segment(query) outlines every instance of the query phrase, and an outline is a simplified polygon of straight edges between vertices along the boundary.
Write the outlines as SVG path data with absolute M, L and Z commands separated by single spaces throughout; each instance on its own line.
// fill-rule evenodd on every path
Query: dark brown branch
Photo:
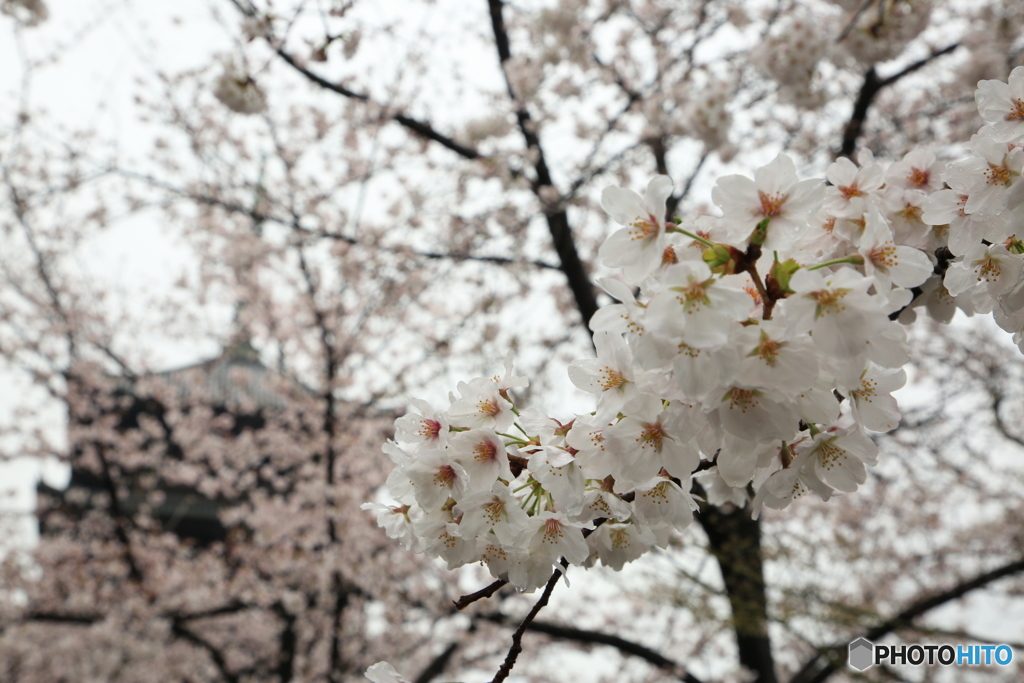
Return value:
M 555 249 L 559 257 L 560 268 L 567 278 L 569 287 L 573 295 L 585 329 L 590 319 L 598 308 L 594 287 L 578 254 L 565 207 L 559 206 L 545 209 L 545 216 Z M 509 40 L 503 16 L 503 0 L 488 0 L 491 22 L 500 64 L 504 75 L 509 96 L 517 104 L 516 115 L 519 128 L 528 149 L 534 150 L 536 157 L 534 165 L 536 176 L 531 183 L 533 192 L 543 204 L 542 189 L 554 185 L 538 135 L 525 103 L 519 101 L 504 66 L 511 57 Z
M 66 310 L 62 303 L 56 286 L 51 276 L 46 257 L 36 241 L 34 232 L 28 218 L 28 205 L 22 198 L 12 179 L 9 168 L 5 164 L 3 171 L 10 195 L 12 208 L 18 223 L 22 227 L 24 235 L 35 260 L 35 269 L 46 292 L 54 312 L 60 319 L 63 325 L 63 332 L 66 340 L 69 359 L 72 363 L 77 355 L 75 335 Z
M 670 221 L 675 216 L 679 203 L 688 195 L 696 178 L 699 174 L 710 153 L 705 151 L 700 158 L 680 192 L 670 195 L 667 201 L 667 216 Z
M 389 114 L 391 119 L 420 136 L 438 143 L 464 158 L 472 160 L 486 158 L 475 150 L 458 142 L 434 129 L 430 124 L 399 113 Z M 368 94 L 354 91 L 340 84 L 327 80 L 303 66 L 289 53 L 282 47 L 277 47 L 273 50 L 284 61 L 296 71 L 318 86 L 347 98 L 367 103 L 373 103 Z M 244 4 L 238 0 L 230 0 L 235 7 L 244 15 L 251 18 L 257 15 L 256 9 L 247 3 Z M 273 42 L 268 36 L 268 43 L 273 46 Z
M 102 621 L 104 617 L 100 615 L 81 615 L 43 612 L 32 612 L 19 619 L 24 622 L 35 622 L 65 624 L 82 625 L 87 626 Z
M 305 291 L 318 333 L 323 354 L 324 408 L 322 426 L 325 437 L 325 452 L 324 456 L 325 478 L 328 490 L 335 484 L 335 472 L 338 454 L 336 449 L 337 403 L 334 391 L 341 361 L 327 314 L 317 303 L 318 283 L 307 262 L 303 249 L 301 245 L 296 249 L 305 287 Z M 342 615 L 347 606 L 349 594 L 339 571 L 335 569 L 331 575 L 331 590 L 334 594 L 334 606 L 332 614 L 332 629 L 330 641 L 330 681 L 341 680 L 343 666 L 341 641 Z M 331 545 L 337 545 L 340 539 L 333 515 L 327 515 L 328 539 Z
M 174 622 L 172 625 L 172 631 L 179 637 L 201 648 L 207 652 L 217 668 L 223 679 L 229 683 L 239 683 L 240 677 L 230 671 L 223 653 L 212 644 L 199 636 L 180 623 Z
M 138 180 L 186 199 L 248 217 L 256 223 L 272 223 L 289 228 L 300 234 L 322 238 L 396 254 L 414 256 L 435 260 L 472 261 L 512 266 L 530 266 L 551 270 L 562 270 L 561 266 L 541 260 L 520 260 L 497 256 L 411 250 L 406 250 L 365 244 L 353 237 L 335 232 L 319 231 L 304 227 L 296 220 L 284 218 L 255 210 L 237 203 L 184 190 L 150 176 L 120 169 L 108 168 L 107 171 Z
M 553 573 L 549 579 L 541 597 L 524 619 L 513 635 L 513 642 L 505 659 L 491 683 L 500 683 L 506 679 L 511 672 L 522 649 L 522 638 L 525 632 L 542 608 L 546 606 L 555 585 L 562 575 L 564 567 L 559 567 Z
M 640 658 L 656 667 L 686 683 L 702 683 L 701 680 L 691 674 L 679 663 L 653 650 L 642 645 L 611 634 L 595 631 L 575 628 L 549 622 L 535 620 L 529 626 L 529 630 L 562 639 L 585 643 L 605 645 L 613 647 L 625 654 Z M 498 613 L 483 618 L 499 623 L 507 623 L 507 618 Z
M 879 92 L 883 89 L 895 83 L 904 77 L 920 69 L 939 57 L 950 53 L 957 49 L 960 43 L 956 42 L 920 60 L 909 65 L 900 71 L 883 79 L 879 77 L 873 66 L 868 70 L 849 121 L 844 131 L 842 145 L 839 152 L 839 156 L 851 156 L 856 148 L 857 141 L 861 137 L 870 106 Z
M 413 683 L 428 683 L 443 672 L 448 662 L 458 648 L 459 642 L 452 642 L 449 646 L 436 657 L 430 663 L 420 674 Z
M 916 618 L 934 609 L 998 580 L 1024 571 L 1024 558 L 1019 558 L 1000 567 L 962 582 L 947 590 L 915 602 L 897 614 L 865 632 L 862 637 L 874 641 L 899 629 L 910 626 Z M 824 648 L 812 657 L 791 680 L 791 683 L 821 683 L 829 678 L 845 661 L 848 654 L 847 642 L 857 639 L 852 636 L 849 641 Z
M 1004 438 L 1020 446 L 1024 447 L 1024 440 L 1010 429 L 1001 413 L 1001 407 L 1005 398 L 999 387 L 992 381 L 987 388 L 991 396 L 991 409 L 994 419 L 996 428 Z
M 709 547 L 718 562 L 730 604 L 740 663 L 757 674 L 756 683 L 773 683 L 777 681 L 767 623 L 767 600 L 761 551 L 761 535 L 759 522 L 750 518 L 746 510 L 736 510 L 729 514 L 711 506 L 704 506 L 697 518 L 709 538 Z
M 281 604 L 274 604 L 274 611 L 283 622 L 280 638 L 280 645 L 279 660 L 277 670 L 278 680 L 282 683 L 291 682 L 294 676 L 294 661 L 297 649 L 296 616 L 288 612 Z
M 847 37 L 854 27 L 861 16 L 867 8 L 878 0 L 865 0 L 862 4 L 854 13 L 848 23 L 840 33 L 835 42 L 838 43 L 843 41 Z
M 130 538 L 128 534 L 128 519 L 121 507 L 116 484 L 113 478 L 112 470 L 105 454 L 104 444 L 96 443 L 96 454 L 102 468 L 102 481 L 108 495 L 110 512 L 115 525 L 115 533 L 123 548 L 125 559 L 129 569 L 129 577 L 136 583 L 141 585 L 143 581 L 143 576 L 138 564 L 135 559 Z
M 934 52 L 928 56 L 909 65 L 900 71 L 880 81 L 880 88 L 888 87 L 904 77 L 922 68 L 938 57 L 951 53 L 959 47 L 960 43 L 955 42 L 940 50 Z
M 458 600 L 454 601 L 454 605 L 457 610 L 461 610 L 473 603 L 479 600 L 488 598 L 509 582 L 506 580 L 497 580 L 483 589 L 461 597 Z
M 235 614 L 254 608 L 252 605 L 235 600 L 225 605 L 198 612 L 166 616 L 172 616 L 175 621 L 182 622 Z
M 20 619 L 23 621 L 28 621 L 84 625 L 89 625 L 102 621 L 105 617 L 100 614 L 79 614 L 48 612 L 30 612 Z M 223 606 L 199 612 L 182 614 L 164 613 L 164 617 L 172 619 L 176 623 L 182 623 L 187 621 L 214 617 L 237 613 L 251 608 L 253 606 L 238 602 L 233 602 Z
M 473 160 L 485 158 L 482 154 L 471 148 L 436 130 L 428 123 L 421 121 L 400 113 L 389 114 L 391 119 L 419 136 L 433 141 L 454 152 L 463 158 Z M 276 53 L 295 70 L 317 85 L 323 88 L 349 98 L 369 103 L 370 97 L 364 94 L 355 92 L 339 84 L 326 80 L 298 63 L 291 55 L 282 49 L 277 49 Z

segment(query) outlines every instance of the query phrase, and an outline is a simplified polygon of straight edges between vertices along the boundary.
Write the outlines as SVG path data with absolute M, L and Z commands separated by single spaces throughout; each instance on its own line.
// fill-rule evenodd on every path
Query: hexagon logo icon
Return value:
M 863 671 L 873 665 L 874 653 L 874 644 L 863 638 L 859 638 L 849 644 L 848 663 L 851 667 L 859 671 Z

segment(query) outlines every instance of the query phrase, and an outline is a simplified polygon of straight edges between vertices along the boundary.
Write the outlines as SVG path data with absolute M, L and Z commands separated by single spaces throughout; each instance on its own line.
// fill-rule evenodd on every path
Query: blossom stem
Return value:
M 806 267 L 806 270 L 811 271 L 834 265 L 848 263 L 856 265 L 863 265 L 864 261 L 863 257 L 859 255 L 853 255 L 851 256 L 837 259 L 812 266 Z
M 525 445 L 528 441 L 519 437 L 506 433 L 496 432 L 497 435 L 504 437 L 511 440 L 511 442 L 521 445 Z M 504 445 L 510 445 L 509 443 Z
M 708 240 L 686 230 L 678 227 L 667 228 L 666 232 L 671 232 L 683 234 L 708 247 L 715 247 L 716 244 Z
M 770 320 L 776 299 L 771 298 L 768 293 L 757 271 L 755 262 L 751 261 L 747 266 L 746 271 L 750 276 L 754 283 L 762 302 L 762 320 Z

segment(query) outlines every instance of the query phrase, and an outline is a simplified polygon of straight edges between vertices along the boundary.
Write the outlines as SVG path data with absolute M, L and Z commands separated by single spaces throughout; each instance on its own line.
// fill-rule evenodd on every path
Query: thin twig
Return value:
M 908 626 L 918 617 L 934 609 L 998 580 L 1024 571 L 1024 558 L 1019 558 L 998 568 L 962 582 L 947 590 L 915 602 L 894 616 L 864 633 L 863 638 L 874 641 L 894 631 Z M 846 643 L 824 648 L 812 657 L 791 680 L 791 683 L 821 683 L 829 678 L 846 659 L 848 653 Z M 828 662 L 823 664 L 822 658 L 828 658 Z
M 506 580 L 497 580 L 483 589 L 461 597 L 454 603 L 456 609 L 461 610 L 473 603 L 479 600 L 488 598 L 509 582 Z
M 868 111 L 874 99 L 881 90 L 895 83 L 904 77 L 922 68 L 939 57 L 951 53 L 959 47 L 960 43 L 956 42 L 940 50 L 934 52 L 928 56 L 909 65 L 895 74 L 885 78 L 880 78 L 873 65 L 867 72 L 849 121 L 844 131 L 842 143 L 839 156 L 851 156 L 863 131 L 864 124 L 867 119 Z
M 420 674 L 413 683 L 428 683 L 442 673 L 445 667 L 459 646 L 458 640 L 451 643 L 448 647 L 437 656 L 430 663 Z
M 436 130 L 431 124 L 400 113 L 389 113 L 385 116 L 422 137 L 436 142 L 466 159 L 474 160 L 486 158 L 480 152 Z M 322 88 L 356 101 L 372 103 L 370 95 L 354 91 L 340 84 L 327 80 L 304 66 L 282 47 L 275 47 L 274 50 L 281 59 L 308 80 Z M 244 6 L 235 0 L 231 1 L 243 15 L 250 17 L 255 16 L 256 12 L 252 7 Z M 273 47 L 273 40 L 268 36 L 268 41 Z
M 685 683 L 702 683 L 701 680 L 691 674 L 679 663 L 641 644 L 610 634 L 597 631 L 581 629 L 543 621 L 534 621 L 529 626 L 529 630 L 562 639 L 585 643 L 606 645 L 617 649 L 622 653 L 640 658 L 674 676 Z M 503 624 L 508 619 L 504 615 L 494 614 L 483 618 Z
M 842 42 L 852 30 L 859 18 L 876 0 L 866 0 L 855 12 L 848 23 L 835 40 L 836 43 Z
M 531 189 L 545 208 L 544 215 L 560 264 L 574 298 L 584 330 L 591 333 L 587 324 L 598 308 L 594 286 L 578 253 L 565 207 L 546 207 L 544 187 L 555 188 L 544 150 L 541 145 L 539 131 L 528 110 L 527 103 L 518 98 L 506 68 L 507 61 L 511 59 L 510 42 L 503 14 L 504 0 L 488 0 L 488 4 L 495 44 L 508 95 L 514 105 L 518 125 L 527 149 L 532 150 L 536 156 L 533 165 L 536 176 L 531 182 Z
M 564 567 L 558 567 L 549 579 L 541 597 L 524 619 L 513 635 L 513 643 L 503 663 L 490 683 L 500 683 L 506 679 L 511 672 L 522 649 L 522 637 L 529 626 L 541 609 L 546 606 L 555 585 L 562 575 Z

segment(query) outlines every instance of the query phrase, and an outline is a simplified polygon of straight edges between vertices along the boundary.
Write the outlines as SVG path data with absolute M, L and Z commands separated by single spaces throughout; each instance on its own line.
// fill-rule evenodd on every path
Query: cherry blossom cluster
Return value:
M 49 17 L 49 12 L 47 7 L 43 0 L 2 0 L 0 3 L 0 14 L 2 14 L 10 16 L 23 25 L 28 27 L 37 26 Z
M 266 99 L 262 90 L 251 76 L 242 68 L 231 62 L 226 62 L 222 73 L 217 79 L 214 86 L 213 93 L 217 99 L 232 111 L 243 114 L 255 114 L 263 111 L 266 107 Z
M 826 501 L 837 492 L 855 492 L 879 453 L 870 434 L 894 430 L 900 417 L 893 391 L 904 385 L 908 351 L 904 327 L 919 306 L 946 322 L 958 307 L 969 313 L 988 310 L 1019 339 L 1024 333 L 1024 244 L 1015 236 L 1024 216 L 1021 176 L 1024 154 L 1024 67 L 1016 68 L 1007 83 L 983 80 L 976 94 L 986 124 L 970 144 L 976 156 L 944 166 L 929 151 L 915 150 L 896 163 L 882 164 L 868 152 L 829 165 L 825 181 L 799 179 L 793 160 L 782 154 L 750 177 L 735 175 L 720 178 L 711 196 L 723 215 L 666 220 L 666 205 L 674 187 L 666 175 L 652 178 L 644 195 L 613 186 L 602 193 L 602 206 L 619 225 L 598 251 L 601 262 L 617 273 L 598 282 L 614 300 L 590 319 L 597 357 L 574 361 L 567 371 L 573 384 L 596 397 L 594 412 L 552 416 L 516 406 L 513 391 L 528 385 L 507 360 L 504 375 L 461 383 L 444 411 L 415 400 L 413 410 L 396 422 L 396 438 L 384 447 L 396 465 L 387 486 L 397 505 L 366 504 L 389 534 L 409 549 L 445 559 L 450 568 L 482 561 L 493 575 L 527 591 L 543 585 L 555 567 L 605 565 L 619 569 L 691 523 L 698 504 L 748 506 L 756 518 L 764 506 L 780 509 L 810 490 Z
M 1011 71 L 1008 83 L 995 80 L 981 81 L 976 92 L 979 113 L 986 123 L 971 140 L 968 146 L 973 156 L 948 164 L 941 176 L 947 187 L 930 195 L 923 204 L 923 221 L 948 225 L 948 249 L 956 258 L 946 271 L 938 294 L 968 313 L 991 313 L 1000 327 L 1013 334 L 1014 343 L 1024 352 L 1024 183 L 1020 180 L 1024 167 L 1024 66 Z
M 903 52 L 907 45 L 927 27 L 934 3 L 930 0 L 895 0 L 877 3 L 867 6 L 857 0 L 833 0 L 848 11 L 846 21 L 853 21 L 852 29 L 841 44 L 845 52 L 862 65 L 868 66 L 894 58 Z
M 689 492 L 669 477 L 647 477 L 624 494 L 610 475 L 606 449 L 593 447 L 600 439 L 584 421 L 570 419 L 563 423 L 534 409 L 517 410 L 511 390 L 528 386 L 524 378 L 514 375 L 510 358 L 504 376 L 461 383 L 447 410 L 436 411 L 422 401 L 414 401 L 414 410 L 396 421 L 396 439 L 383 447 L 397 465 L 388 480 L 388 489 L 399 505 L 365 504 L 364 509 L 377 510 L 379 523 L 408 549 L 445 559 L 449 568 L 482 561 L 495 577 L 505 579 L 525 591 L 542 586 L 562 561 L 574 565 L 589 565 L 598 560 L 617 569 L 647 551 L 658 541 L 666 542 L 670 530 L 688 527 L 697 506 Z M 685 460 L 676 470 L 690 472 L 697 463 L 680 450 L 679 457 Z M 615 438 L 630 439 L 627 429 Z
M 823 29 L 822 24 L 829 21 L 829 17 L 811 14 L 805 11 L 796 10 L 779 21 L 778 27 L 751 53 L 751 62 L 780 85 L 780 96 L 794 103 L 811 107 L 820 105 L 820 98 L 813 90 L 812 84 L 819 63 L 827 54 L 830 46 L 829 31 Z

